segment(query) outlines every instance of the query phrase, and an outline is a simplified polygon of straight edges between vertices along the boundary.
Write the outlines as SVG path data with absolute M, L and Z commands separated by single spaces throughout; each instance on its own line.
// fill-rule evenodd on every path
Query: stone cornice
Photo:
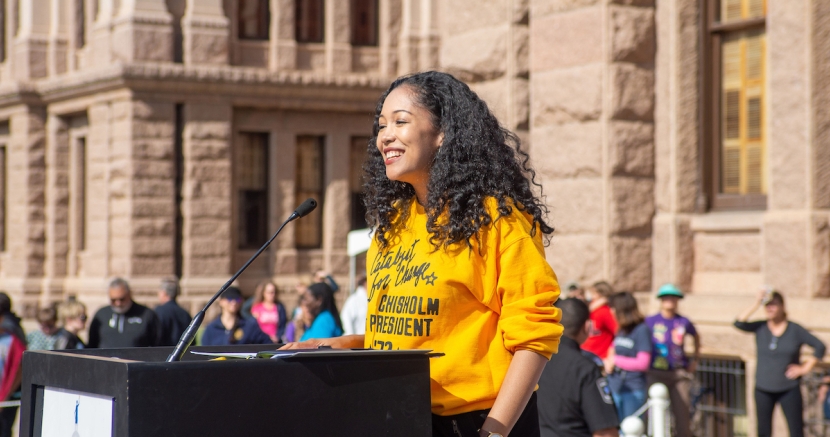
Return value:
M 289 98 L 276 106 L 288 105 L 292 107 L 344 109 L 348 107 L 365 108 L 368 103 L 374 104 L 381 91 L 387 87 L 391 79 L 361 74 L 330 74 L 306 71 L 275 72 L 259 68 L 232 66 L 189 66 L 167 63 L 140 63 L 124 64 L 116 63 L 108 67 L 81 71 L 32 82 L 13 82 L 0 85 L 0 107 L 27 102 L 52 103 L 121 88 L 126 88 L 138 93 L 173 93 L 179 96 L 192 97 L 215 96 L 248 102 L 260 99 Z
M 199 16 L 191 16 L 185 15 L 182 19 L 182 27 L 192 27 L 213 29 L 226 30 L 229 25 L 229 20 L 225 17 Z
M 112 21 L 113 25 L 118 25 L 123 23 L 127 23 L 143 25 L 149 25 L 166 26 L 172 24 L 172 18 L 169 14 L 151 13 L 142 12 L 131 15 L 115 17 Z
M 34 85 L 28 82 L 14 82 L 12 83 L 6 83 L 0 86 L 0 107 L 5 107 L 22 104 L 37 106 L 43 104 L 41 96 Z

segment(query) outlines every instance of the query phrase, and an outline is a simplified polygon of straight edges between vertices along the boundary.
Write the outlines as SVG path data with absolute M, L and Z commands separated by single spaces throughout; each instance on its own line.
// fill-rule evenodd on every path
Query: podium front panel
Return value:
M 207 435 L 356 436 L 431 436 L 431 422 L 429 388 L 429 358 L 423 354 L 287 358 L 278 360 L 260 359 L 214 361 L 188 354 L 187 361 L 168 363 L 163 361 L 172 348 L 131 349 L 60 352 L 31 351 L 24 354 L 23 397 L 21 412 L 21 437 L 40 437 L 42 415 L 44 387 L 51 387 L 113 398 L 113 436 L 203 436 Z M 220 350 L 237 352 L 262 350 L 262 346 L 237 346 Z M 203 352 L 218 348 L 192 348 Z

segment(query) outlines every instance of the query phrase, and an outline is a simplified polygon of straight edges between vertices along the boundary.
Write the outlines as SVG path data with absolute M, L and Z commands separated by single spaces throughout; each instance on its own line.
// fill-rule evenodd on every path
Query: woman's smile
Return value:
M 412 90 L 406 87 L 400 87 L 389 93 L 384 102 L 378 121 L 377 148 L 383 157 L 387 176 L 391 180 L 408 183 L 413 187 L 419 200 L 425 202 L 430 171 L 433 161 L 444 137 L 434 124 L 432 114 L 418 103 Z
M 404 155 L 404 151 L 394 148 L 389 148 L 383 150 L 384 156 L 384 163 L 388 166 L 398 161 L 400 157 Z

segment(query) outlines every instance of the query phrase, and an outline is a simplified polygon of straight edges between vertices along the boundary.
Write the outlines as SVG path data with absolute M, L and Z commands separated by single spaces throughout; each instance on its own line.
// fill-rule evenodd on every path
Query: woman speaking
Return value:
M 534 389 L 547 360 L 556 352 L 562 331 L 559 310 L 552 305 L 560 294 L 556 276 L 544 258 L 543 237 L 554 231 L 544 218 L 547 210 L 536 189 L 535 175 L 516 135 L 501 127 L 486 105 L 467 85 L 444 73 L 428 72 L 397 78 L 379 100 L 364 170 L 364 194 L 368 219 L 376 233 L 367 256 L 368 308 L 366 334 L 292 344 L 287 347 L 312 347 L 322 345 L 384 349 L 431 349 L 446 355 L 431 361 L 431 395 L 434 436 L 470 436 L 539 435 Z

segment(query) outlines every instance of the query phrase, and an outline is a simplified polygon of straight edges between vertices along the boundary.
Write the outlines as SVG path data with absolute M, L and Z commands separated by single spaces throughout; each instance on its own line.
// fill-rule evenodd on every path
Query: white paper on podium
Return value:
M 288 358 L 319 357 L 383 355 L 385 356 L 396 355 L 418 355 L 425 354 L 431 357 L 444 355 L 441 353 L 432 353 L 432 350 L 387 350 L 365 349 L 342 349 L 320 348 L 318 349 L 267 350 L 256 352 L 246 352 L 242 353 L 228 352 L 207 352 L 191 351 L 192 354 L 221 358 L 251 359 L 256 358 L 264 358 L 277 359 Z
M 113 421 L 113 409 L 114 401 L 112 397 L 69 390 L 49 387 L 45 387 L 44 391 L 42 429 L 42 437 L 112 437 Z

